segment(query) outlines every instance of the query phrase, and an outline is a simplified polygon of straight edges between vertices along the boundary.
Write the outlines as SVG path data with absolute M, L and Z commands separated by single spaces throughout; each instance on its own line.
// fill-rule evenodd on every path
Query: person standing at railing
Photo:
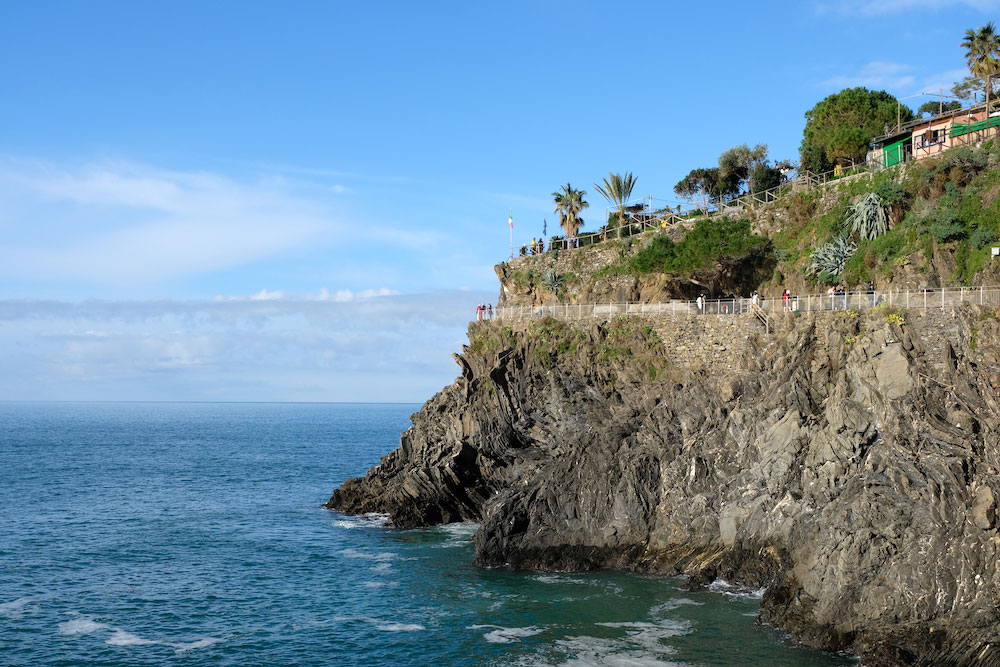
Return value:
M 491 302 L 487 307 L 487 319 L 492 321 L 494 316 L 494 312 L 493 307 Z
M 696 299 L 696 303 L 697 311 L 699 315 L 703 314 L 704 310 L 704 300 L 703 296 L 699 294 Z
M 789 300 L 791 295 L 790 296 L 790 292 L 787 288 L 783 291 L 782 296 L 783 310 L 787 312 L 790 306 Z

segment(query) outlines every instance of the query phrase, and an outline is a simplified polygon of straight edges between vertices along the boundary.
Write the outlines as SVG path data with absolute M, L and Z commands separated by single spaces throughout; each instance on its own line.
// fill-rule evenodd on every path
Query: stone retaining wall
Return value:
M 702 315 L 631 315 L 630 319 L 639 322 L 648 322 L 663 342 L 674 365 L 687 370 L 702 370 L 714 374 L 741 370 L 748 354 L 765 354 L 782 338 L 815 324 L 819 340 L 823 340 L 830 329 L 844 330 L 850 316 L 842 311 L 802 313 L 798 318 L 791 313 L 775 313 L 770 316 L 770 332 L 766 331 L 763 323 L 751 314 L 724 316 Z M 946 342 L 958 350 L 963 339 L 970 335 L 955 308 L 916 310 L 904 310 L 905 326 L 919 329 L 921 339 L 932 346 L 930 353 L 935 359 L 941 358 Z M 881 313 L 863 312 L 857 315 L 864 331 L 891 326 Z M 527 328 L 530 320 L 512 320 L 499 323 L 519 329 Z M 590 326 L 593 321 L 584 319 L 573 324 L 582 327 Z M 960 306 L 978 316 L 979 306 Z

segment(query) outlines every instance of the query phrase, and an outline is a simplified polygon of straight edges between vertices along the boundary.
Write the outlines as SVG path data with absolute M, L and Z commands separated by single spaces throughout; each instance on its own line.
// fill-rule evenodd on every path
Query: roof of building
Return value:
M 882 145 L 887 143 L 891 143 L 901 137 L 910 134 L 916 129 L 924 125 L 931 125 L 945 120 L 954 119 L 959 116 L 963 116 L 980 111 L 985 110 L 986 103 L 984 102 L 945 113 L 932 116 L 928 118 L 918 118 L 905 123 L 886 134 L 872 139 L 871 144 Z

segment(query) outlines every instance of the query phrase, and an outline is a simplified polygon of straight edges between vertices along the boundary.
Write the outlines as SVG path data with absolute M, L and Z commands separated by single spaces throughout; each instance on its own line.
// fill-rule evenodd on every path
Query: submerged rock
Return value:
M 988 311 L 908 311 L 902 327 L 877 315 L 818 314 L 786 319 L 770 337 L 751 317 L 695 318 L 690 322 L 619 319 L 602 325 L 574 325 L 549 320 L 511 329 L 492 323 L 475 323 L 459 361 L 463 375 L 424 405 L 397 448 L 363 478 L 346 481 L 327 505 L 345 512 L 385 512 L 399 528 L 473 519 L 482 525 L 474 540 L 480 565 L 552 570 L 618 568 L 690 575 L 694 583 L 721 578 L 764 590 L 760 621 L 786 629 L 809 646 L 857 652 L 867 665 L 1000 665 L 1000 537 L 997 532 L 996 500 L 1000 495 L 999 323 Z M 725 350 L 701 357 L 689 332 L 695 324 L 726 340 Z

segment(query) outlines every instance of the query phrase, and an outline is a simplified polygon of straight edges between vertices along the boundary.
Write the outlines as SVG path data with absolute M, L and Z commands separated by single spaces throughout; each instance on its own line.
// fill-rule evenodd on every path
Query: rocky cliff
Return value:
M 749 316 L 661 321 L 636 319 L 599 323 L 536 322 L 512 328 L 496 323 L 475 323 L 458 362 L 462 376 L 425 404 L 395 450 L 363 478 L 346 481 L 327 506 L 347 512 L 385 511 L 399 528 L 467 519 L 482 524 L 475 541 L 478 562 L 485 566 L 544 569 L 619 568 L 690 575 L 693 585 L 720 577 L 767 589 L 761 604 L 761 621 L 787 630 L 809 646 L 859 653 L 866 665 L 1000 665 L 1000 544 L 995 507 L 1000 494 L 1000 322 L 993 311 L 970 306 L 962 310 L 789 315 L 770 336 Z

